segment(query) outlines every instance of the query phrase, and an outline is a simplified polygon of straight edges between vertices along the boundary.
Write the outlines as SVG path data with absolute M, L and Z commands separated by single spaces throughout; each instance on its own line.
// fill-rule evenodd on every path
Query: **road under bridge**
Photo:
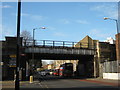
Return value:
M 83 71 L 80 72 L 79 70 L 79 73 L 83 73 L 83 72 L 85 73 L 80 75 L 96 76 L 95 73 L 96 72 L 95 69 L 95 65 L 94 56 L 96 53 L 95 49 L 91 48 L 84 48 L 83 46 L 77 47 L 73 47 L 75 46 L 72 41 L 72 45 L 71 47 L 69 46 L 65 46 L 65 42 L 61 42 L 64 44 L 61 46 L 55 46 L 55 41 L 52 41 L 52 46 L 46 44 L 44 40 L 44 44 L 43 45 L 39 45 L 29 46 L 24 47 L 24 53 L 25 53 L 28 60 L 36 60 L 41 61 L 42 59 L 53 60 L 79 60 L 77 67 L 78 66 L 77 70 L 78 69 Z M 83 70 L 84 68 L 84 72 Z

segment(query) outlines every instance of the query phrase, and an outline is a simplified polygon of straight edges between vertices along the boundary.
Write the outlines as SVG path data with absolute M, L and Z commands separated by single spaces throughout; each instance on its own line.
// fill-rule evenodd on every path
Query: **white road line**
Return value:
M 45 84 L 46 81 L 43 76 L 41 76 L 43 80 L 43 82 L 40 82 L 43 87 L 44 84 L 45 88 L 49 89 L 46 83 Z

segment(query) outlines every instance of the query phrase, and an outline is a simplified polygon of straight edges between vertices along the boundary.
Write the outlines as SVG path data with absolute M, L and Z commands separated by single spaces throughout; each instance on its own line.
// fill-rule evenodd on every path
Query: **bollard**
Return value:
M 33 76 L 30 76 L 30 83 L 33 83 Z

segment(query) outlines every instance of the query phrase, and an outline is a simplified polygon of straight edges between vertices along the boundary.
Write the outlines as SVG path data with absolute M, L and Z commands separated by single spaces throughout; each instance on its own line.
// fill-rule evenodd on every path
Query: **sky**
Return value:
M 77 42 L 84 38 L 84 37 L 88 35 L 89 36 L 93 39 L 103 41 L 107 39 L 107 37 L 113 37 L 115 40 L 116 28 L 116 22 L 112 20 L 105 20 L 102 18 L 107 17 L 117 19 L 118 15 L 118 3 L 116 2 L 22 2 L 21 5 L 21 27 L 20 31 L 26 30 L 30 32 L 32 37 L 33 32 L 32 34 L 34 28 L 46 27 L 46 29 L 36 29 L 35 32 L 35 40 L 48 40 L 67 41 L 72 41 Z M 17 2 L 2 2 L 2 4 L 0 4 L 0 6 L 2 13 L 2 22 L 0 25 L 0 31 L 2 31 L 2 36 L 0 36 L 0 40 L 5 40 L 5 36 L 16 36 L 17 32 Z

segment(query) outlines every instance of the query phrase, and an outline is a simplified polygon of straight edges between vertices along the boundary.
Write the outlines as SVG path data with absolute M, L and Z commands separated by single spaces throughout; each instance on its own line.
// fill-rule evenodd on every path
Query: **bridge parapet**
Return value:
M 48 54 L 69 54 L 82 55 L 95 55 L 95 50 L 93 49 L 86 49 L 80 48 L 82 49 L 78 48 L 58 48 L 44 47 L 29 47 L 25 48 L 25 53 L 35 53 Z
M 54 47 L 61 47 L 59 48 L 63 47 L 61 48 L 65 47 L 76 48 L 82 48 L 91 49 L 95 49 L 95 45 L 90 43 L 84 42 L 78 42 L 64 41 L 60 41 L 46 40 L 39 40 L 35 41 L 34 42 L 32 41 L 26 42 L 26 45 L 24 46 L 42 46 L 47 47 L 45 46 L 49 47 L 47 46 Z

